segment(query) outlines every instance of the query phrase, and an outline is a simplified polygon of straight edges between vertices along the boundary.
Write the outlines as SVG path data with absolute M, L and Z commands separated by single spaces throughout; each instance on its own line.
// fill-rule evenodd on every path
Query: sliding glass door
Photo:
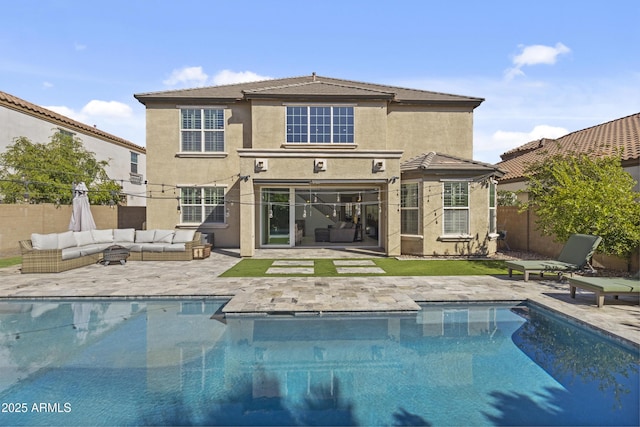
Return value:
M 290 225 L 290 190 L 287 188 L 264 188 L 261 192 L 261 245 L 290 246 L 290 238 L 291 234 Z

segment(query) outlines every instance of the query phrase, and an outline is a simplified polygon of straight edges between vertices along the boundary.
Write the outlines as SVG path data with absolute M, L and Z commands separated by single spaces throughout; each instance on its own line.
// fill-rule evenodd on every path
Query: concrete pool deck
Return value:
M 20 274 L 20 265 L 0 270 L 0 298 L 26 299 L 53 298 L 218 297 L 231 298 L 224 311 L 235 314 L 270 312 L 330 311 L 351 312 L 376 311 L 413 311 L 419 309 L 416 303 L 481 301 L 486 302 L 519 301 L 529 300 L 630 342 L 640 348 L 640 308 L 637 297 L 623 295 L 617 300 L 608 297 L 603 308 L 597 308 L 593 293 L 578 291 L 575 299 L 570 298 L 568 284 L 551 279 L 539 280 L 534 277 L 525 283 L 519 274 L 510 279 L 507 274 L 500 276 L 432 276 L 390 277 L 383 276 L 223 278 L 219 275 L 240 261 L 239 250 L 213 250 L 209 258 L 202 260 L 167 262 L 130 262 L 124 265 L 116 264 L 107 266 L 96 264 L 60 273 L 42 274 Z M 257 251 L 256 258 L 292 259 L 307 258 L 374 258 L 380 254 L 364 251 L 271 249 Z

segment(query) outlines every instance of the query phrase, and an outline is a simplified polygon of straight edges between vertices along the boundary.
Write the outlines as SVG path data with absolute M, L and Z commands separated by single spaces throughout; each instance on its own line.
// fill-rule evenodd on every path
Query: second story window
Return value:
M 181 152 L 220 152 L 224 151 L 224 109 L 192 108 L 194 109 L 181 109 Z
M 138 153 L 132 152 L 130 152 L 131 156 L 131 166 L 130 172 L 134 174 L 137 174 L 138 172 Z
M 354 107 L 322 106 L 288 106 L 286 112 L 286 143 L 312 143 L 316 144 L 339 143 L 354 143 Z

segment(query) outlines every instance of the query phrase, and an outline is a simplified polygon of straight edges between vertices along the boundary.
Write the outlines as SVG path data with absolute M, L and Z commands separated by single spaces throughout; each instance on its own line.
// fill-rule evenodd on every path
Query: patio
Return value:
M 156 298 L 173 297 L 234 297 L 229 306 L 235 313 L 259 311 L 333 311 L 412 310 L 414 302 L 516 301 L 529 300 L 625 339 L 640 347 L 640 308 L 636 297 L 622 297 L 616 301 L 610 301 L 601 308 L 596 308 L 593 293 L 578 293 L 576 299 L 570 299 L 569 285 L 552 280 L 531 280 L 525 283 L 520 276 L 508 278 L 506 270 L 504 276 L 408 277 L 290 277 L 222 278 L 218 276 L 240 260 L 238 250 L 214 250 L 208 259 L 173 263 L 150 261 L 108 265 L 96 264 L 60 273 L 21 275 L 18 266 L 0 269 L 0 298 L 113 298 L 148 297 Z M 374 252 L 355 250 L 308 250 L 285 249 L 258 251 L 256 257 L 273 258 L 370 258 L 381 255 Z

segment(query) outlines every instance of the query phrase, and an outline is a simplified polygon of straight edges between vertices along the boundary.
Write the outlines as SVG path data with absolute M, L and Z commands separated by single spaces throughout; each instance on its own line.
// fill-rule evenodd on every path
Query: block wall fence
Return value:
M 557 257 L 560 253 L 564 244 L 555 242 L 553 236 L 543 236 L 538 232 L 536 222 L 537 218 L 534 212 L 530 210 L 519 213 L 517 207 L 505 206 L 499 206 L 497 212 L 497 229 L 506 231 L 506 240 L 511 250 L 518 251 L 533 252 L 551 258 Z M 596 254 L 593 260 L 594 267 L 598 267 L 626 271 L 628 268 L 626 260 L 615 257 Z M 631 260 L 631 271 L 637 271 L 640 267 L 640 253 L 637 248 L 635 254 Z M 500 250 L 505 246 L 499 246 Z
M 0 204 L 0 257 L 10 257 L 20 255 L 19 241 L 29 239 L 32 233 L 58 233 L 67 231 L 71 217 L 72 205 L 38 204 Z M 116 228 L 132 228 L 141 229 L 145 228 L 146 214 L 146 207 L 132 206 L 106 206 L 94 205 L 91 209 L 97 228 L 101 229 Z

